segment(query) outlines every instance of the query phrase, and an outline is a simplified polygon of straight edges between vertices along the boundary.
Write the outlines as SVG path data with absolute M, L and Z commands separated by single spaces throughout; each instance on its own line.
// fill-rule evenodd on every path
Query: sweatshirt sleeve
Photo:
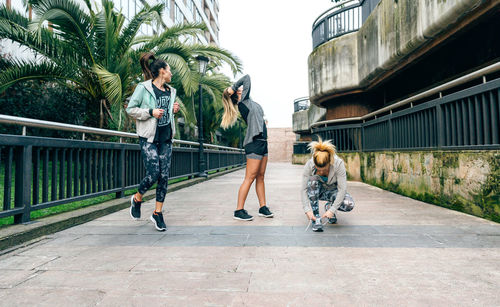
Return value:
M 337 178 L 337 190 L 338 188 L 337 196 L 333 204 L 330 208 L 329 210 L 335 214 L 335 210 L 339 208 L 344 199 L 346 194 L 347 186 L 346 171 L 344 163 L 341 159 L 339 163 L 335 168 L 335 175 Z
M 307 194 L 307 187 L 309 178 L 312 174 L 312 166 L 310 160 L 306 163 L 302 176 L 301 193 L 301 199 L 303 207 L 304 212 L 307 213 L 307 212 L 312 210 L 310 204 L 309 198 Z
M 243 89 L 241 97 L 243 97 L 241 99 L 242 101 L 248 99 L 250 94 L 251 84 L 250 76 L 249 75 L 245 75 L 233 84 L 232 89 L 236 92 L 240 86 L 243 86 Z
M 150 113 L 150 109 L 148 108 L 140 108 L 144 94 L 144 88 L 143 86 L 139 84 L 135 89 L 126 109 L 126 112 L 132 117 L 138 120 L 145 120 L 152 117 Z

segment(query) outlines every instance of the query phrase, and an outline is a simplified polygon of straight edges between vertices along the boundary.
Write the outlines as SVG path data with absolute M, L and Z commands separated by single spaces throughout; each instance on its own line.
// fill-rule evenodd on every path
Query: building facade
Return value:
M 198 38 L 200 43 L 205 44 L 210 44 L 219 45 L 219 22 L 218 18 L 219 12 L 219 5 L 218 0 L 160 0 L 166 5 L 163 14 L 163 24 L 158 27 L 169 27 L 173 25 L 187 22 L 192 23 L 203 23 L 208 27 L 204 34 Z M 157 0 L 113 0 L 117 9 L 121 11 L 128 20 L 142 9 L 145 3 L 152 5 L 159 3 Z M 157 31 L 161 31 L 161 29 L 154 29 L 150 26 L 145 26 L 140 30 L 145 34 L 150 35 Z
M 303 162 L 310 157 L 306 147 L 308 141 L 315 138 L 331 139 L 344 159 L 350 178 L 362 181 L 422 200 L 494 220 L 500 221 L 500 42 L 498 35 L 500 24 L 500 0 L 413 1 L 409 0 L 351 0 L 337 4 L 314 22 L 312 31 L 313 49 L 309 57 L 309 108 L 297 108 L 293 116 L 294 130 L 298 137 L 294 147 L 295 163 Z

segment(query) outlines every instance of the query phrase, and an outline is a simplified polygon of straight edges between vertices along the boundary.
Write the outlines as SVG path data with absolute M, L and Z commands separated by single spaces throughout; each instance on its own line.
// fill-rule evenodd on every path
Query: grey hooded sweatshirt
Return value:
M 243 86 L 243 90 L 242 92 L 241 99 L 238 103 L 238 108 L 243 118 L 247 124 L 247 129 L 245 137 L 243 142 L 243 146 L 244 146 L 252 142 L 254 137 L 262 133 L 263 133 L 265 138 L 264 128 L 266 130 L 264 119 L 264 113 L 262 107 L 257 103 L 250 98 L 251 81 L 249 75 L 245 75 L 232 85 L 232 89 L 236 92 L 240 86 Z

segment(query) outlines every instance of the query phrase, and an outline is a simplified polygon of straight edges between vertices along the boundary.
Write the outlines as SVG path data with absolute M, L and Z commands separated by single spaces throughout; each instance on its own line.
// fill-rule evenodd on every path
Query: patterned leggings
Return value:
M 316 217 L 320 217 L 319 210 L 319 200 L 327 201 L 326 207 L 328 208 L 332 205 L 335 200 L 337 196 L 338 190 L 336 189 L 330 190 L 326 189 L 323 183 L 318 175 L 314 175 L 309 177 L 307 189 L 307 193 L 313 213 Z M 353 199 L 350 194 L 346 193 L 344 199 L 344 201 L 340 203 L 339 207 L 334 209 L 340 211 L 347 212 L 351 211 L 354 207 L 354 203 Z
M 169 173 L 172 151 L 172 143 L 148 143 L 146 139 L 140 138 L 140 145 L 142 157 L 146 171 L 146 175 L 141 182 L 138 191 L 140 194 L 144 194 L 155 182 L 158 182 L 156 193 L 156 202 L 163 202 L 167 191 Z

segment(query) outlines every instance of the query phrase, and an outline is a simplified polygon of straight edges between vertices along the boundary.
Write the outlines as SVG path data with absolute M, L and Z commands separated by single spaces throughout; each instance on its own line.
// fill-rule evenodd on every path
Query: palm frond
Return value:
M 87 51 L 87 55 L 91 62 L 95 64 L 93 49 L 89 40 L 89 36 L 92 32 L 92 28 L 91 17 L 76 3 L 72 0 L 38 0 L 32 2 L 33 9 L 37 17 L 30 25 L 29 29 L 36 32 L 39 38 L 44 21 L 49 21 L 54 29 L 59 30 L 59 35 L 69 42 Z
M 161 13 L 164 8 L 164 4 L 158 4 L 151 7 L 150 6 L 146 6 L 138 13 L 134 16 L 127 26 L 122 32 L 118 40 L 119 49 L 118 52 L 124 52 L 130 48 L 133 43 L 135 44 L 134 40 L 141 26 L 145 23 L 152 20 L 156 15 L 161 17 Z
M 122 95 L 122 85 L 120 76 L 118 74 L 110 72 L 103 67 L 99 65 L 95 65 L 92 70 L 98 77 L 103 90 L 103 92 L 107 100 L 111 102 L 111 104 L 115 105 L 119 105 L 122 101 L 123 96 Z
M 194 54 L 202 55 L 207 57 L 211 60 L 211 65 L 215 65 L 217 68 L 225 63 L 229 65 L 234 75 L 235 74 L 242 71 L 242 63 L 240 59 L 229 51 L 223 48 L 217 47 L 218 46 L 208 45 L 194 44 L 190 46 L 190 48 Z
M 62 68 L 54 63 L 43 61 L 37 63 L 33 61 L 13 61 L 8 68 L 0 72 L 0 93 L 4 91 L 16 83 L 28 80 L 40 79 L 45 80 L 67 80 L 79 85 L 85 89 L 84 85 L 79 83 L 75 78 Z
M 159 45 L 163 44 L 168 41 L 172 41 L 177 39 L 182 36 L 195 36 L 198 34 L 203 34 L 203 31 L 206 30 L 206 25 L 198 23 L 187 23 L 185 24 L 177 24 L 167 29 L 159 35 L 153 36 L 151 40 L 139 49 L 142 52 L 148 51 L 154 48 Z

